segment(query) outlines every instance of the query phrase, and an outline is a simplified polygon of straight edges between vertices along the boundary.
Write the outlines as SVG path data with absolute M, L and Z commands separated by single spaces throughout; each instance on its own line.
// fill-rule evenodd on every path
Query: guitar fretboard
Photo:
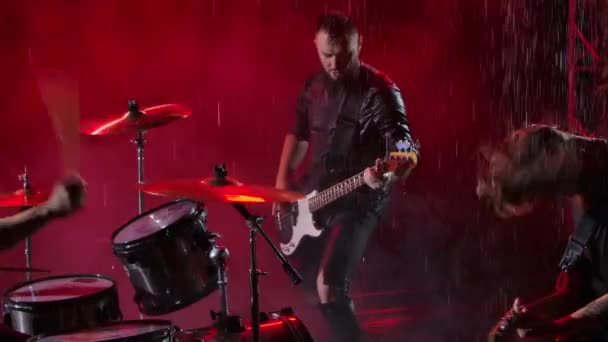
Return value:
M 313 212 L 348 194 L 355 190 L 364 184 L 364 173 L 362 172 L 349 178 L 322 191 L 313 197 L 309 199 L 309 208 L 311 212 Z

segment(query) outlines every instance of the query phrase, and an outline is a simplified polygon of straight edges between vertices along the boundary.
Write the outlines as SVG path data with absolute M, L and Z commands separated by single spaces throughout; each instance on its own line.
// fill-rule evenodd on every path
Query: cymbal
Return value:
M 50 195 L 50 191 L 30 191 L 26 194 L 25 190 L 19 190 L 12 193 L 4 194 L 0 195 L 0 207 L 30 207 L 39 205 L 45 203 L 48 199 Z
M 204 201 L 217 201 L 225 203 L 240 203 L 244 204 L 251 203 L 284 202 L 294 202 L 304 197 L 304 194 L 277 189 L 272 187 L 256 185 L 246 185 L 233 179 L 227 177 L 225 180 L 214 178 L 173 180 L 161 182 L 155 182 L 139 185 L 140 190 L 149 194 L 168 197 L 183 198 Z
M 32 272 L 45 273 L 49 273 L 52 271 L 45 269 L 32 268 L 22 267 L 0 267 L 0 272 Z
M 139 130 L 146 130 L 166 125 L 175 121 L 189 117 L 191 114 L 191 109 L 181 104 L 166 104 L 146 108 L 142 110 L 138 110 L 137 105 L 131 106 L 129 111 L 120 115 L 101 122 L 88 122 L 83 125 L 81 130 L 83 134 L 94 135 L 113 135 L 131 132 L 136 132 Z

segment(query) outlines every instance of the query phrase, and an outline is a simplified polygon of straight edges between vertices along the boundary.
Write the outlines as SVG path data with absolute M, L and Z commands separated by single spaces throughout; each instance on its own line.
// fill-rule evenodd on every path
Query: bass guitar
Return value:
M 315 238 L 321 235 L 323 228 L 316 224 L 313 214 L 339 199 L 351 193 L 365 185 L 364 178 L 364 171 L 357 174 L 321 191 L 314 190 L 297 202 L 284 204 L 274 215 L 279 232 L 280 248 L 283 254 L 287 256 L 294 254 L 304 238 Z M 390 153 L 384 160 L 388 170 L 384 177 L 388 177 L 391 173 L 398 178 L 408 171 L 408 173 L 418 164 L 418 143 L 413 144 L 408 141 L 401 141 L 396 144 L 398 151 Z

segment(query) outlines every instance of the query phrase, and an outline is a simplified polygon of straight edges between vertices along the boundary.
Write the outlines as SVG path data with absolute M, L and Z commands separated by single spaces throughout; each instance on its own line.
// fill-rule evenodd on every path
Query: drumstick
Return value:
M 78 83 L 75 77 L 66 72 L 61 70 L 45 69 L 32 68 L 37 81 L 41 96 L 52 122 L 55 133 L 60 143 L 64 173 L 78 173 L 80 161 L 80 108 L 78 87 Z

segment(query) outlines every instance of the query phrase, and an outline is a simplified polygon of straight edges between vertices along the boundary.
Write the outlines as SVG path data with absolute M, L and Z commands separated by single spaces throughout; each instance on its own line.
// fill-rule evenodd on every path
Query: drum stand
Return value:
M 250 284 L 251 298 L 252 340 L 255 342 L 260 342 L 260 321 L 259 298 L 259 276 L 268 274 L 257 269 L 256 240 L 256 234 L 258 233 L 262 236 L 281 263 L 284 270 L 290 278 L 293 284 L 299 284 L 302 280 L 302 278 L 289 262 L 284 257 L 270 239 L 260 225 L 263 221 L 263 217 L 252 215 L 243 204 L 233 204 L 233 206 L 245 219 L 249 228 L 250 258 Z M 215 178 L 226 183 L 225 179 L 227 172 L 225 165 L 214 166 L 214 172 Z
M 228 299 L 227 294 L 227 283 L 228 285 L 226 270 L 226 260 L 229 255 L 229 250 L 223 247 L 214 246 L 209 255 L 211 259 L 215 262 L 218 267 L 218 278 L 217 282 L 220 292 L 220 312 L 211 311 L 211 315 L 212 319 L 217 321 L 218 330 L 223 334 L 238 333 L 243 331 L 244 329 L 240 316 L 235 316 L 229 315 Z

